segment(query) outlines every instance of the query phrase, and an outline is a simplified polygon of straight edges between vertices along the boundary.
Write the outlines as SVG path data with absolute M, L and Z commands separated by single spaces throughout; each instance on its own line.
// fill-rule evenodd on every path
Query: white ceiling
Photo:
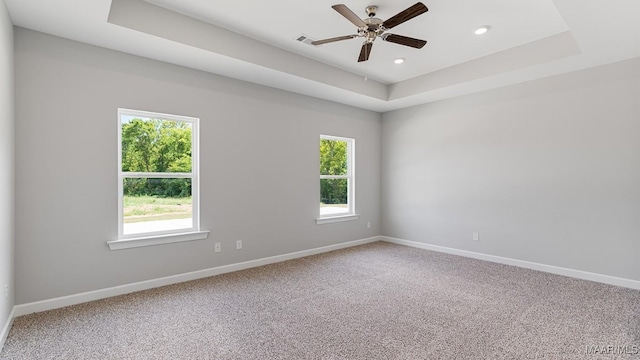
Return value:
M 422 0 L 430 11 L 387 32 L 428 40 L 427 45 L 421 50 L 376 40 L 369 62 L 356 63 L 361 44 L 360 38 L 314 47 L 294 40 L 302 34 L 318 39 L 354 34 L 356 27 L 331 8 L 336 0 L 317 0 L 308 2 L 296 0 L 143 0 L 5 0 L 15 25 L 87 43 L 299 93 L 381 112 L 581 69 L 640 56 L 640 0 Z M 414 4 L 416 0 L 382 0 L 378 1 L 346 0 L 342 2 L 364 19 L 364 7 L 373 4 L 380 6 L 377 17 L 384 20 Z M 473 34 L 474 28 L 486 24 L 491 25 L 491 31 L 482 37 Z M 396 57 L 406 57 L 405 65 L 392 64 Z

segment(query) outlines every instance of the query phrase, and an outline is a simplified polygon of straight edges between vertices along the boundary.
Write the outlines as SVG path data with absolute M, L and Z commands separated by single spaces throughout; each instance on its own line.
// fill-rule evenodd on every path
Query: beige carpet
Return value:
M 612 286 L 380 242 L 305 258 L 16 318 L 0 359 L 573 359 L 638 359 L 640 354 L 633 354 L 633 346 L 640 347 L 640 292 Z M 610 346 L 626 347 L 628 353 L 619 355 L 586 354 L 586 346 Z

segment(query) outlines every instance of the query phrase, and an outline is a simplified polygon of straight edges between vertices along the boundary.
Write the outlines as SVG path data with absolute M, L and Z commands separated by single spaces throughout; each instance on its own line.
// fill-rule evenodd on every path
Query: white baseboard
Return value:
M 14 306 L 0 332 L 0 352 L 1 352 L 3 348 L 11 328 L 15 317 L 15 306 Z
M 384 241 L 397 244 L 488 261 L 577 278 L 640 290 L 640 281 L 571 269 L 474 252 L 384 236 L 377 236 L 368 238 L 306 250 L 217 267 L 155 279 L 86 292 L 72 295 L 17 305 L 13 309 L 0 334 L 0 350 L 4 343 L 15 317 L 37 312 L 45 311 L 144 290 L 217 275 L 251 268 L 332 251 L 379 241 Z
M 624 287 L 637 290 L 640 290 L 640 281 L 578 270 L 532 262 L 486 254 L 457 249 L 413 241 L 384 236 L 380 236 L 381 240 L 392 243 L 402 245 L 461 256 L 497 263 L 509 265 L 545 272 L 586 280 Z
M 365 244 L 380 241 L 380 236 L 368 238 L 301 251 L 222 266 L 186 273 L 155 279 L 107 288 L 66 296 L 18 305 L 14 307 L 15 317 L 37 312 L 40 312 L 101 299 L 173 284 L 256 267 L 317 254 L 341 249 Z

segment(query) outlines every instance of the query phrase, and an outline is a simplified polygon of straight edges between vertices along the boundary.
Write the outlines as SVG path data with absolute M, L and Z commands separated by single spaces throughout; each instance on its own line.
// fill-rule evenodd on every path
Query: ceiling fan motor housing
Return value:
M 371 31 L 380 32 L 380 34 L 383 30 L 381 24 L 384 22 L 380 19 L 376 18 L 368 18 L 363 20 L 367 26 L 367 30 Z

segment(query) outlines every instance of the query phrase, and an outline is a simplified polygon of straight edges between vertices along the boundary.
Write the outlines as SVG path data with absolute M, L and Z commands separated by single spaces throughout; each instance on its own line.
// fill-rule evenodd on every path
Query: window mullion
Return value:
M 193 173 L 181 173 L 159 172 L 122 172 L 122 177 L 125 178 L 191 178 L 194 176 Z
M 349 175 L 320 175 L 320 179 L 348 179 L 349 177 Z

